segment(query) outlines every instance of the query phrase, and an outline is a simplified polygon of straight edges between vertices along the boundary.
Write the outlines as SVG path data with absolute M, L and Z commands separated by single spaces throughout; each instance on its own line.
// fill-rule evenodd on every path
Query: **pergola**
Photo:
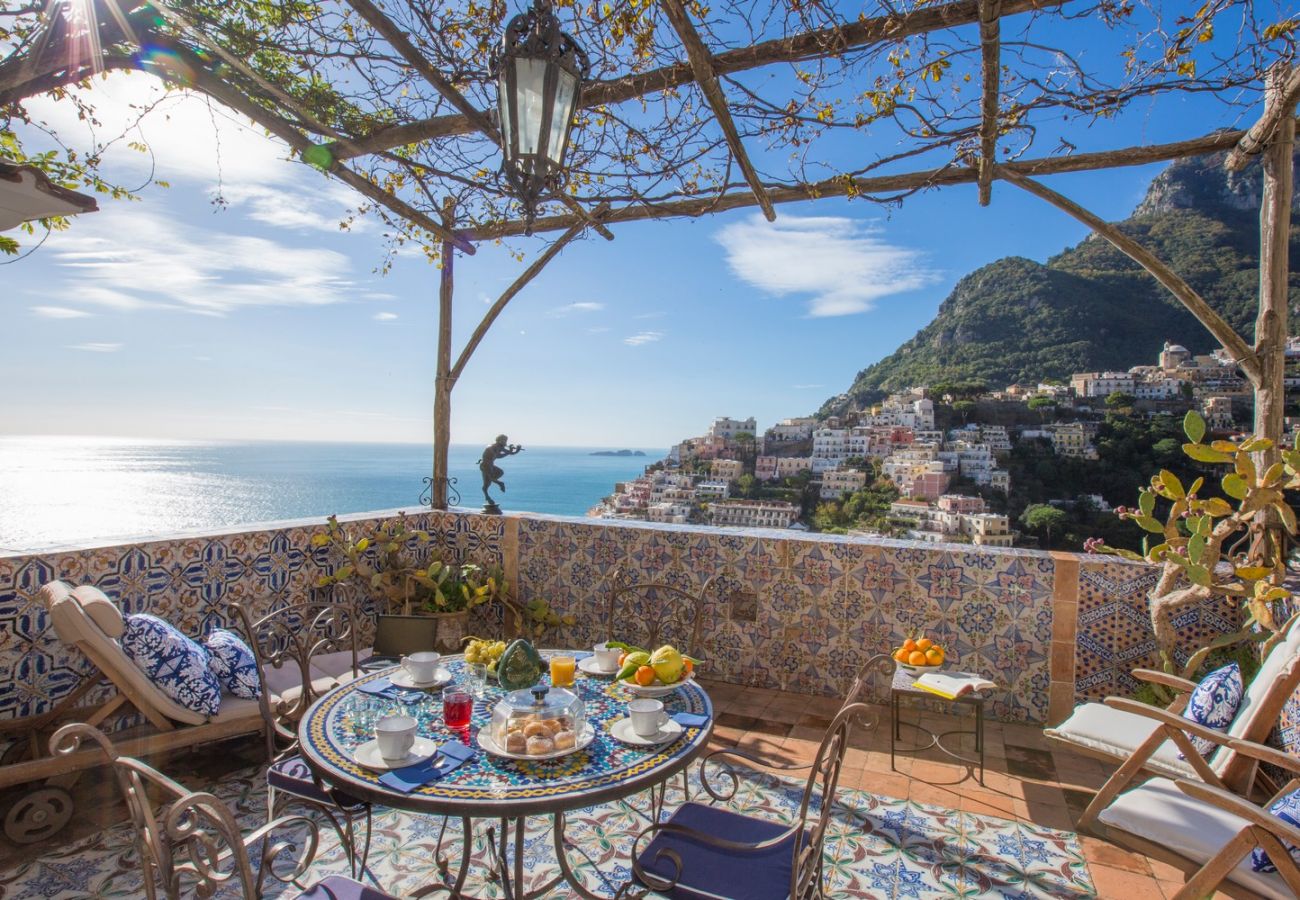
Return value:
M 1248 3 L 1219 0 L 1181 18 L 1160 7 L 1105 0 L 1089 5 L 1053 0 L 957 0 L 896 7 L 883 1 L 874 14 L 845 14 L 819 3 L 726 4 L 717 9 L 678 0 L 557 5 L 595 58 L 597 77 L 583 88 L 568 189 L 555 192 L 536 221 L 526 221 L 496 172 L 501 136 L 485 61 L 508 13 L 502 0 L 433 8 L 416 0 L 347 0 L 334 6 L 145 2 L 128 10 L 110 0 L 0 12 L 11 53 L 0 64 L 0 111 L 23 118 L 23 99 L 85 83 L 105 69 L 141 69 L 207 95 L 261 125 L 303 160 L 354 188 L 396 231 L 397 242 L 418 241 L 440 260 L 432 506 L 446 508 L 452 391 L 476 350 L 508 303 L 568 244 L 590 229 L 608 240 L 618 224 L 758 207 L 770 221 L 780 204 L 837 196 L 892 203 L 920 190 L 975 183 L 980 204 L 989 204 L 997 180 L 1030 192 L 1089 226 L 1156 277 L 1231 353 L 1256 390 L 1255 431 L 1279 439 L 1283 423 L 1282 373 L 1287 326 L 1287 276 L 1296 106 L 1300 96 L 1300 70 L 1290 67 L 1300 22 L 1280 9 L 1272 17 Z M 1130 237 L 1038 180 L 1041 176 L 1165 161 L 1226 150 L 1231 168 L 1263 157 L 1259 314 L 1252 340 L 1237 333 L 1188 283 Z M 1042 116 L 1107 118 L 1134 101 L 1182 92 L 1210 93 L 1246 108 L 1264 94 L 1264 112 L 1248 130 L 1218 130 L 1176 142 L 1079 153 L 1064 137 L 1053 154 L 1030 155 Z M 560 232 L 493 303 L 457 355 L 452 346 L 454 257 L 474 255 L 476 244 L 531 233 Z M 827 135 L 868 132 L 896 127 L 898 150 L 865 161 L 833 161 L 816 155 Z M 1068 48 L 1042 42 L 1088 25 L 1118 34 L 1113 71 L 1089 71 Z M 755 149 L 790 154 L 784 177 L 771 176 Z

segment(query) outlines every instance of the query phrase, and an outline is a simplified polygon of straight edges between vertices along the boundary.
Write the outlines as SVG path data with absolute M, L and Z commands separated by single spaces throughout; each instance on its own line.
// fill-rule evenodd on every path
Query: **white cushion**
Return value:
M 1300 620 L 1291 625 L 1283 641 L 1274 647 L 1263 661 L 1259 670 L 1246 688 L 1234 720 L 1227 732 L 1234 737 L 1246 737 L 1262 743 L 1277 722 L 1263 723 L 1263 727 L 1257 730 L 1253 728 L 1255 714 L 1262 710 L 1266 696 L 1278 681 L 1290 678 L 1295 668 L 1300 662 Z M 1275 703 L 1273 715 L 1280 713 L 1280 705 Z
M 91 620 L 110 638 L 117 639 L 123 635 L 125 628 L 124 618 L 118 606 L 98 588 L 90 585 L 82 585 L 72 589 L 71 594 Z
M 311 660 L 312 668 L 333 676 L 356 676 L 352 671 L 352 656 L 351 651 L 339 651 L 313 656 Z M 372 655 L 371 649 L 358 649 L 357 660 L 359 665 Z
M 1219 852 L 1227 842 L 1247 825 L 1244 819 L 1186 795 L 1169 779 L 1153 778 L 1142 786 L 1121 794 L 1098 818 L 1108 827 L 1127 832 L 1164 847 L 1199 864 L 1203 864 Z M 1258 873 L 1251 869 L 1248 855 L 1230 874 L 1229 879 L 1262 895 L 1280 900 L 1292 900 L 1293 895 L 1278 873 Z
M 1055 728 L 1045 730 L 1046 734 L 1083 748 L 1124 760 L 1130 758 L 1138 747 L 1147 740 L 1159 725 L 1154 719 L 1112 708 L 1100 703 L 1086 703 L 1076 708 L 1070 718 Z M 1147 769 L 1176 778 L 1200 779 L 1188 761 L 1180 758 L 1178 747 L 1166 739 L 1149 759 Z M 1217 770 L 1218 753 L 1210 761 L 1211 767 Z

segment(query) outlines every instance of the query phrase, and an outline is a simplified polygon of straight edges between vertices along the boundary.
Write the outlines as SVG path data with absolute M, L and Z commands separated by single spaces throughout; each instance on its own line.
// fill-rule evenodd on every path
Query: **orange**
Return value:
M 623 651 L 619 654 L 618 661 L 618 665 L 621 669 L 624 664 L 627 655 L 627 651 Z
M 903 648 L 899 648 L 894 652 L 893 656 L 897 661 L 906 663 L 910 652 Z
M 685 678 L 692 675 L 694 667 L 693 661 L 689 659 L 684 659 L 683 662 Z
M 639 667 L 635 673 L 634 677 L 638 685 L 643 686 L 650 686 L 654 681 L 656 677 L 654 669 L 648 665 Z
M 927 664 L 926 655 L 918 650 L 915 650 L 910 652 L 908 663 L 915 666 L 923 666 Z
M 929 639 L 923 637 L 916 642 L 916 649 L 922 652 L 926 652 L 933 646 L 933 642 Z
M 903 642 L 902 649 L 910 652 L 918 649 L 916 640 L 909 638 Z
M 937 647 L 931 647 L 926 653 L 927 665 L 937 666 L 943 664 L 944 655 L 942 649 Z

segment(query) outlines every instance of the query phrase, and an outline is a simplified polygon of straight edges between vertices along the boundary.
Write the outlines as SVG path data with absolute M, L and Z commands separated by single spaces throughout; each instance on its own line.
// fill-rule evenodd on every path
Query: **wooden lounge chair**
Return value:
M 638 835 L 632 850 L 633 881 L 620 892 L 621 897 L 644 897 L 650 892 L 684 900 L 735 898 L 739 900 L 809 900 L 822 897 L 824 877 L 823 852 L 839 777 L 854 726 L 875 727 L 878 709 L 860 701 L 872 672 L 892 672 L 892 660 L 884 654 L 872 658 L 857 675 L 845 700 L 826 731 L 812 764 L 785 764 L 769 762 L 735 747 L 710 752 L 701 763 L 700 778 L 703 788 L 715 801 L 729 801 L 739 789 L 739 779 L 728 758 L 739 758 L 749 765 L 775 771 L 809 770 L 796 819 L 789 826 L 695 801 L 683 803 L 665 822 L 655 823 Z M 720 789 L 709 779 L 708 766 L 721 764 L 727 785 Z
M 315 822 L 303 816 L 291 816 L 275 819 L 245 836 L 228 806 L 211 793 L 193 792 L 139 760 L 120 755 L 108 737 L 95 728 L 80 722 L 60 727 L 51 740 L 51 754 L 58 757 L 88 752 L 110 763 L 131 818 L 143 880 L 143 891 L 148 900 L 155 900 L 159 893 L 170 900 L 193 896 L 209 896 L 225 887 L 238 886 L 244 898 L 260 898 L 268 875 L 283 884 L 299 884 L 313 860 L 319 842 Z M 342 876 L 330 875 L 296 896 L 302 900 L 393 900 L 391 895 Z M 300 851 L 290 871 L 276 870 L 277 857 L 287 850 Z M 302 833 L 300 849 L 281 835 L 288 828 Z M 249 856 L 260 842 L 260 851 L 256 870 Z M 157 811 L 151 795 L 162 797 Z
M 148 724 L 114 732 L 112 737 L 119 753 L 137 757 L 258 732 L 264 728 L 257 701 L 223 695 L 219 714 L 209 717 L 181 706 L 156 687 L 125 654 L 118 641 L 126 626 L 118 606 L 97 587 L 84 585 L 73 588 L 58 580 L 42 586 L 39 594 L 57 638 L 80 651 L 95 668 L 48 712 L 0 723 L 0 738 L 15 742 L 6 754 L 8 765 L 0 766 L 0 788 L 51 780 L 12 804 L 6 816 L 6 835 L 20 844 L 44 840 L 58 831 L 73 813 L 72 800 L 66 791 L 80 771 L 103 764 L 103 756 L 96 750 L 57 756 L 46 755 L 48 735 L 63 722 L 77 720 L 97 726 L 135 712 Z
M 1188 736 L 1193 722 L 1181 715 L 1197 683 L 1165 673 L 1140 669 L 1133 672 L 1136 678 L 1174 690 L 1178 696 L 1164 709 L 1125 698 L 1110 697 L 1103 703 L 1084 703 L 1061 725 L 1045 730 L 1045 735 L 1085 754 L 1123 763 L 1102 787 L 1077 823 L 1080 830 L 1091 828 L 1101 810 L 1142 774 L 1198 781 L 1245 796 L 1252 788 L 1258 767 L 1258 757 L 1240 753 L 1222 741 L 1207 760 L 1194 749 Z M 1277 723 L 1284 706 L 1300 685 L 1300 615 L 1287 622 L 1282 639 L 1266 656 L 1258 673 L 1247 687 L 1236 716 L 1225 732 L 1227 737 L 1262 744 Z
M 1291 900 L 1300 894 L 1300 869 L 1282 844 L 1300 847 L 1300 830 L 1267 810 L 1273 801 L 1300 788 L 1300 761 L 1288 754 L 1256 743 L 1231 738 L 1223 733 L 1196 724 L 1187 731 L 1253 761 L 1272 764 L 1290 772 L 1292 779 L 1264 803 L 1258 806 L 1236 794 L 1202 781 L 1156 777 L 1115 797 L 1100 813 L 1092 830 L 1109 841 L 1173 865 L 1187 873 L 1187 881 L 1174 900 L 1197 900 L 1218 892 L 1246 900 L 1261 898 Z M 1277 872 L 1255 872 L 1249 856 L 1255 848 L 1263 849 L 1277 868 Z

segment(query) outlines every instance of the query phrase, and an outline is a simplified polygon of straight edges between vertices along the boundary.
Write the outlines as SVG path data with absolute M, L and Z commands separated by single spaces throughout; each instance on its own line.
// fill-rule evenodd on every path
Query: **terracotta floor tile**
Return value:
M 883 796 L 907 799 L 909 794 L 912 782 L 907 776 L 894 773 L 884 773 L 865 770 L 860 775 L 856 787 Z
M 1114 900 L 1143 900 L 1163 897 L 1163 892 L 1154 878 L 1124 870 L 1096 864 L 1090 864 L 1089 869 L 1099 898 L 1114 898 Z
M 1086 835 L 1080 835 L 1079 839 L 1085 856 L 1089 863 L 1152 877 L 1154 874 L 1147 858 L 1105 841 Z

